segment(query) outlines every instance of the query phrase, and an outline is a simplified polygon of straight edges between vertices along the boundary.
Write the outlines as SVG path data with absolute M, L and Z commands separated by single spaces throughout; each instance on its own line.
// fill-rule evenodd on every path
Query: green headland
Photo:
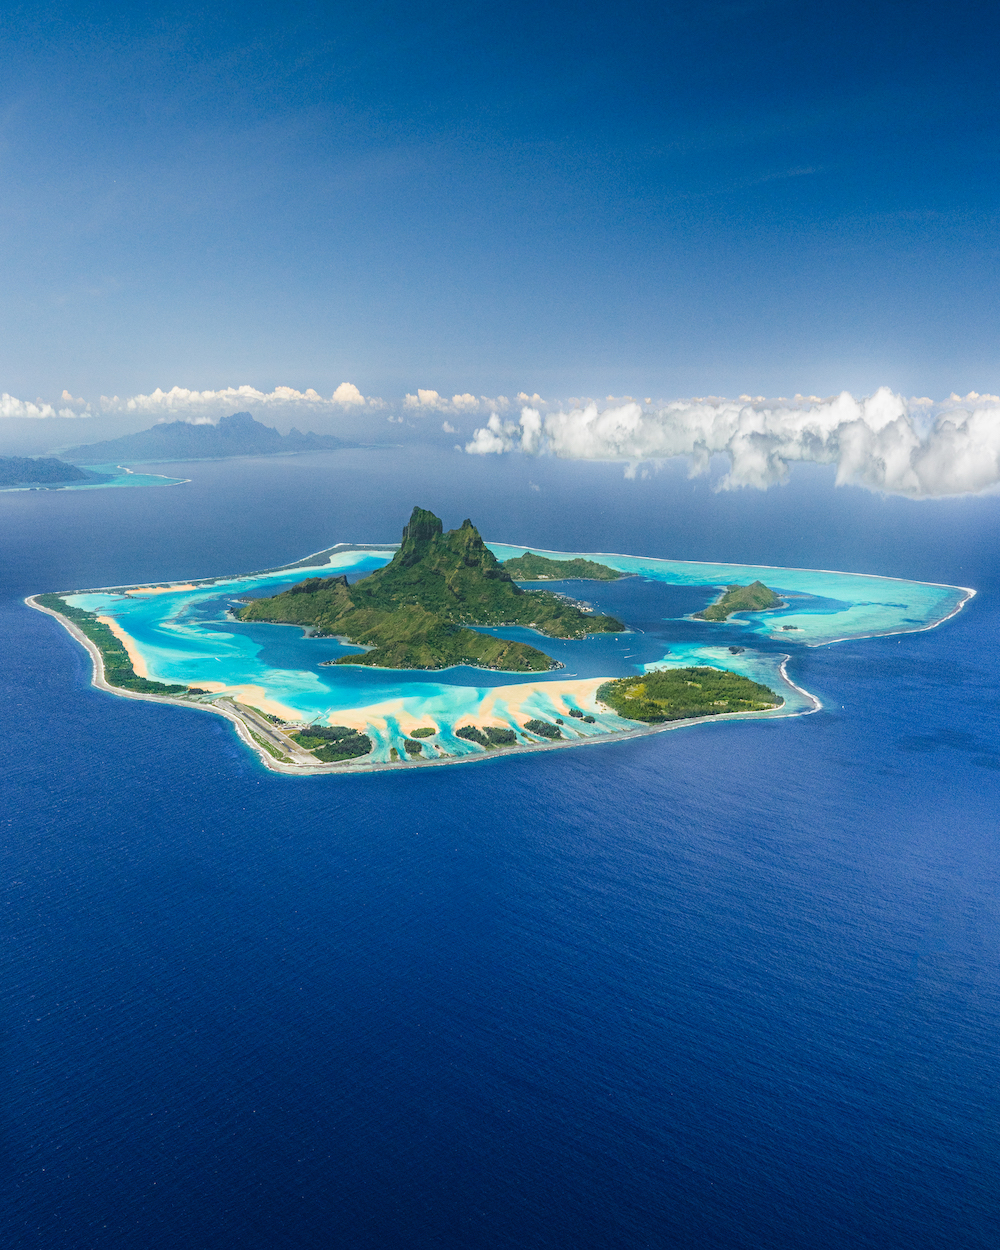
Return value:
M 503 562 L 503 567 L 516 581 L 582 579 L 607 581 L 619 579 L 628 575 L 605 565 L 581 557 L 565 560 L 557 560 L 525 551 L 523 556 L 512 558 Z
M 591 633 L 624 631 L 625 625 L 611 617 L 586 612 L 552 593 L 522 590 L 490 551 L 469 519 L 458 529 L 444 533 L 441 520 L 428 511 L 415 507 L 391 563 L 349 586 L 346 577 L 309 578 L 277 596 L 252 601 L 238 613 L 241 620 L 298 624 L 321 636 L 337 636 L 370 648 L 365 654 L 345 656 L 334 663 L 406 669 L 438 669 L 460 664 L 514 672 L 545 671 L 559 666 L 538 648 L 476 632 L 467 626 L 527 626 L 551 637 L 579 639 Z
M 703 610 L 694 614 L 696 618 L 712 621 L 725 621 L 731 613 L 749 611 L 760 611 L 779 606 L 782 600 L 775 593 L 758 580 L 747 586 L 731 584 L 715 603 Z

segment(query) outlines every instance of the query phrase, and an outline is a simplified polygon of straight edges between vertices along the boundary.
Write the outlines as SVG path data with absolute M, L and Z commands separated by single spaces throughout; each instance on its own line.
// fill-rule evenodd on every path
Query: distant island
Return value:
M 512 558 L 503 562 L 503 567 L 515 581 L 584 579 L 608 581 L 618 579 L 628 575 L 607 566 L 584 558 L 560 560 L 525 552 L 523 556 Z
M 783 700 L 767 687 L 740 674 L 711 667 L 690 667 L 649 672 L 644 675 L 609 681 L 598 688 L 596 698 L 624 718 L 649 723 L 658 723 L 726 714 L 767 711 L 781 706 Z
M 734 612 L 761 611 L 780 606 L 781 600 L 775 593 L 758 580 L 746 586 L 731 584 L 715 603 L 693 615 L 698 619 L 719 622 L 724 621 Z
M 458 529 L 444 533 L 440 518 L 416 506 L 403 532 L 401 545 L 389 564 L 349 586 L 346 577 L 310 578 L 273 597 L 253 600 L 239 612 L 239 620 L 297 624 L 309 628 L 314 635 L 338 636 L 370 649 L 365 654 L 344 656 L 333 663 L 408 669 L 437 669 L 463 664 L 511 672 L 546 671 L 560 666 L 536 647 L 476 632 L 466 626 L 527 626 L 552 637 L 580 639 L 589 634 L 623 632 L 626 627 L 613 617 L 588 613 L 550 592 L 521 590 L 485 544 L 470 519 Z
M 340 450 L 354 445 L 334 436 L 300 432 L 294 428 L 286 435 L 255 420 L 249 412 L 237 412 L 220 420 L 217 424 L 194 424 L 183 421 L 156 424 L 148 430 L 97 443 L 72 448 L 62 454 L 76 463 L 111 463 L 221 458 L 236 456 L 285 454 L 319 450 Z
M 88 483 L 96 485 L 111 481 L 112 475 L 85 470 L 55 457 L 13 457 L 0 457 L 0 489 L 36 486 L 43 488 L 59 488 L 67 485 Z

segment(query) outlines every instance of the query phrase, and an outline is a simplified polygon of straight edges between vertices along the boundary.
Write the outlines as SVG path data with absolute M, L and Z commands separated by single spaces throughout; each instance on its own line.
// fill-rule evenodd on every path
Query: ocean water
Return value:
M 6 1245 L 49 1247 L 668 1247 L 993 1247 L 1000 1218 L 1000 820 L 997 499 L 912 503 L 833 489 L 824 472 L 807 470 L 770 495 L 718 495 L 672 471 L 628 482 L 617 467 L 467 458 L 401 449 L 167 467 L 192 481 L 168 490 L 11 493 L 0 498 L 0 624 L 7 726 L 3 773 Z M 795 649 L 789 675 L 825 703 L 815 716 L 705 726 L 575 751 L 492 759 L 478 767 L 301 779 L 269 774 L 220 718 L 106 695 L 89 687 L 89 659 L 58 625 L 20 602 L 37 591 L 203 577 L 277 565 L 338 542 L 394 542 L 414 503 L 436 510 L 450 527 L 469 514 L 487 535 L 551 550 L 634 552 L 664 560 L 830 569 L 974 587 L 978 595 L 939 629 Z M 678 609 L 704 602 L 695 585 L 675 588 Z M 600 590 L 640 596 L 639 579 Z

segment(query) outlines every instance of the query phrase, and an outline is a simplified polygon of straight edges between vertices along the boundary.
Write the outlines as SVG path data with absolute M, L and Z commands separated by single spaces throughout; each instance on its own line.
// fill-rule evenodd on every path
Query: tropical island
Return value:
M 520 625 L 557 639 L 582 639 L 589 634 L 625 632 L 625 625 L 611 616 L 589 613 L 551 592 L 522 590 L 485 544 L 476 528 L 468 518 L 458 529 L 444 533 L 442 521 L 431 512 L 415 506 L 391 563 L 350 585 L 346 576 L 309 578 L 272 597 L 253 600 L 238 612 L 239 620 L 294 624 L 308 628 L 313 636 L 336 636 L 368 649 L 365 653 L 343 656 L 330 663 L 405 669 L 439 669 L 461 664 L 512 672 L 547 671 L 560 666 L 535 646 L 480 633 L 468 626 L 497 627 Z
M 294 428 L 286 435 L 255 420 L 249 412 L 238 412 L 220 419 L 217 424 L 195 424 L 185 421 L 161 422 L 146 430 L 97 443 L 72 448 L 62 454 L 75 462 L 90 463 L 169 461 L 224 458 L 236 456 L 288 454 L 320 450 L 340 450 L 354 445 L 334 436 L 300 432 Z
M 90 484 L 97 485 L 112 481 L 112 475 L 81 468 L 55 457 L 32 457 L 10 456 L 0 458 L 0 489 L 36 487 L 44 489 L 57 489 L 70 485 Z
M 597 562 L 580 557 L 566 560 L 558 560 L 525 551 L 523 556 L 512 558 L 503 562 L 503 567 L 515 581 L 548 580 L 566 580 L 577 579 L 607 581 L 616 580 L 629 575 Z
M 716 622 L 723 622 L 733 613 L 750 611 L 755 612 L 767 610 L 782 605 L 779 596 L 757 579 L 749 585 L 730 585 L 714 604 L 694 614 L 695 618 Z
M 446 534 L 437 516 L 416 508 L 400 545 L 339 543 L 281 566 L 249 573 L 32 595 L 25 603 L 54 617 L 91 654 L 94 686 L 113 694 L 225 717 L 268 768 L 291 775 L 449 765 L 530 751 L 579 747 L 739 717 L 797 716 L 820 708 L 820 700 L 793 683 L 785 668 L 790 651 L 842 640 L 928 629 L 951 618 L 974 593 L 972 589 L 825 571 L 697 563 L 615 555 L 616 569 L 647 582 L 640 599 L 646 604 L 658 585 L 725 589 L 725 596 L 750 591 L 725 605 L 748 614 L 741 623 L 744 644 L 691 637 L 690 616 L 671 617 L 676 600 L 664 598 L 664 629 L 639 633 L 549 588 L 516 585 L 504 561 L 522 559 L 524 547 L 482 540 L 470 521 Z M 794 611 L 773 617 L 767 582 L 780 575 L 781 597 L 796 599 Z M 594 553 L 549 553 L 556 566 L 601 559 Z M 544 636 L 559 638 L 563 672 L 542 649 Z M 441 667 L 457 656 L 480 666 L 442 674 Z M 508 622 L 519 626 L 515 644 L 495 636 Z M 288 621 L 302 628 L 275 636 L 274 626 L 257 622 Z M 356 652 L 335 640 L 352 637 Z
M 610 681 L 598 687 L 596 698 L 624 718 L 650 723 L 656 723 L 737 713 L 769 711 L 781 706 L 783 700 L 767 687 L 737 673 L 712 667 L 695 667 L 652 671 L 643 675 Z

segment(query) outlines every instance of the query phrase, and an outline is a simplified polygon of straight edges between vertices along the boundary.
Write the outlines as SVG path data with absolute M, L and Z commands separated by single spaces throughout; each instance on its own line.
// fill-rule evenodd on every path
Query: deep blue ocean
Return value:
M 834 488 L 826 470 L 804 468 L 771 493 L 716 494 L 678 469 L 628 481 L 617 466 L 469 457 L 412 448 L 180 465 L 181 487 L 0 494 L 3 888 L 5 1247 L 47 1250 L 219 1250 L 322 1247 L 591 1248 L 993 1250 L 1000 1240 L 1000 498 L 919 503 Z M 452 768 L 304 779 L 269 774 L 220 717 L 109 696 L 90 688 L 90 659 L 55 622 L 21 604 L 29 592 L 217 575 L 275 566 L 336 543 L 396 541 L 414 503 L 434 510 L 452 527 L 470 515 L 487 538 L 548 548 L 841 569 L 969 585 L 980 593 L 938 630 L 801 651 L 788 671 L 827 706 L 805 718 L 698 726 L 637 740 Z

